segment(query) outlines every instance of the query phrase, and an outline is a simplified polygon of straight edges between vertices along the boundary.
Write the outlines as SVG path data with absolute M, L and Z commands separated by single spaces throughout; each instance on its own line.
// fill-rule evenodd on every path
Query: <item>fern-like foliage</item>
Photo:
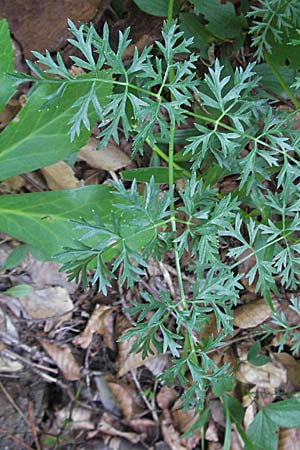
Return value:
M 169 384 L 175 381 L 186 387 L 182 400 L 184 407 L 203 405 L 206 389 L 222 383 L 230 374 L 229 366 L 218 367 L 209 354 L 220 347 L 225 336 L 233 332 L 233 309 L 243 288 L 237 267 L 250 257 L 253 263 L 245 277 L 271 304 L 271 292 L 279 293 L 280 285 L 288 289 L 297 289 L 299 285 L 300 252 L 299 229 L 300 208 L 299 195 L 299 139 L 294 127 L 296 116 L 288 112 L 276 112 L 262 96 L 253 63 L 230 74 L 217 60 L 200 81 L 195 66 L 196 58 L 189 50 L 191 39 L 185 39 L 176 22 L 163 25 L 161 41 L 139 53 L 136 49 L 131 61 L 126 63 L 122 56 L 130 44 L 129 31 L 120 32 L 117 49 L 111 48 L 108 25 L 104 26 L 101 37 L 91 25 L 77 28 L 70 20 L 69 29 L 73 36 L 69 42 L 81 52 L 81 57 L 71 56 L 73 64 L 87 73 L 76 77 L 70 74 L 59 53 L 54 59 L 47 51 L 45 56 L 35 52 L 39 64 L 29 63 L 34 76 L 18 75 L 17 82 L 52 83 L 56 88 L 49 101 L 64 95 L 64 90 L 69 83 L 89 83 L 90 88 L 87 94 L 74 100 L 74 114 L 70 121 L 71 139 L 90 125 L 87 113 L 91 107 L 97 112 L 99 125 L 99 145 L 105 146 L 111 138 L 118 142 L 120 132 L 131 142 L 133 155 L 146 145 L 158 153 L 169 165 L 169 186 L 160 186 L 153 177 L 145 186 L 141 195 L 135 180 L 127 190 L 123 184 L 112 182 L 114 208 L 109 225 L 95 215 L 93 221 L 78 220 L 74 225 L 82 238 L 71 248 L 66 249 L 60 260 L 71 278 L 81 278 L 87 285 L 89 268 L 94 270 L 92 281 L 106 295 L 115 277 L 130 288 L 144 275 L 150 256 L 161 259 L 167 249 L 173 254 L 178 277 L 179 291 L 173 299 L 165 290 L 152 295 L 142 292 L 140 301 L 134 301 L 128 312 L 136 319 L 136 326 L 126 332 L 122 339 L 134 338 L 133 350 L 142 352 L 143 358 L 154 352 L 170 352 L 174 360 L 162 377 Z M 267 49 L 269 33 L 280 41 L 282 28 L 299 22 L 296 14 L 298 0 L 288 1 L 263 1 L 248 14 L 255 19 L 252 31 L 259 56 Z M 173 181 L 175 131 L 182 126 L 189 127 L 186 140 L 179 150 L 187 177 L 181 189 L 176 190 Z M 211 167 L 218 175 L 214 182 L 230 174 L 236 178 L 236 186 L 231 193 L 220 192 L 217 184 L 210 186 Z M 184 269 L 193 275 L 195 280 L 191 289 L 185 289 L 182 280 L 181 259 L 187 252 L 190 256 L 190 265 Z M 101 83 L 111 83 L 115 89 L 104 106 L 96 94 Z M 215 315 L 218 334 L 205 339 L 202 333 L 211 315 Z M 158 148 L 162 141 L 168 148 Z
M 258 59 L 262 59 L 264 52 L 272 52 L 272 47 L 271 40 L 280 43 L 282 42 L 283 37 L 287 30 L 300 27 L 299 4 L 298 0 L 260 0 L 258 5 L 253 6 L 247 16 L 252 19 L 252 24 L 250 28 L 250 32 L 253 36 L 252 45 L 256 47 L 255 55 Z

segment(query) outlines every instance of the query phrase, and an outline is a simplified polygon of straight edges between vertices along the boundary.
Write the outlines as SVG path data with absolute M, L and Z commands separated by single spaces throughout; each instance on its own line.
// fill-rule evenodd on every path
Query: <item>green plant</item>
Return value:
M 111 48 L 107 24 L 100 37 L 92 25 L 77 27 L 69 20 L 69 29 L 74 37 L 68 41 L 81 52 L 82 57 L 71 56 L 73 64 L 87 73 L 73 78 L 59 54 L 55 58 L 35 52 L 37 63 L 27 62 L 33 75 L 14 73 L 15 83 L 32 82 L 34 87 L 17 123 L 10 124 L 0 137 L 5 146 L 0 155 L 2 178 L 50 163 L 76 152 L 88 136 L 92 121 L 99 120 L 99 146 L 105 146 L 112 137 L 118 143 L 120 133 L 132 141 L 133 157 L 146 147 L 159 157 L 162 165 L 124 174 L 131 181 L 134 176 L 144 183 L 144 193 L 139 195 L 135 179 L 127 190 L 123 183 L 111 182 L 111 187 L 95 186 L 71 192 L 44 193 L 0 198 L 0 228 L 39 248 L 43 255 L 60 261 L 70 277 L 87 284 L 87 270 L 94 268 L 93 282 L 105 294 L 119 272 L 121 284 L 131 288 L 141 279 L 151 257 L 159 259 L 168 251 L 174 256 L 179 294 L 174 298 L 167 292 L 141 293 L 142 301 L 134 301 L 128 312 L 136 319 L 136 326 L 127 331 L 121 339 L 136 338 L 132 351 L 141 351 L 144 357 L 154 352 L 171 352 L 173 362 L 160 379 L 171 385 L 178 383 L 184 387 L 181 399 L 183 407 L 204 410 L 207 389 L 212 388 L 223 400 L 227 419 L 225 449 L 229 446 L 230 423 L 235 422 L 248 448 L 252 445 L 240 426 L 241 418 L 236 412 L 238 407 L 227 393 L 233 389 L 234 381 L 229 365 L 217 366 L 211 352 L 220 348 L 225 337 L 233 333 L 233 310 L 243 288 L 238 267 L 249 258 L 253 259 L 252 268 L 244 275 L 265 298 L 273 312 L 272 294 L 278 294 L 280 288 L 296 290 L 300 283 L 298 273 L 300 265 L 299 138 L 295 128 L 296 112 L 273 108 L 258 83 L 255 64 L 235 68 L 234 72 L 216 59 L 203 80 L 199 79 L 196 68 L 197 56 L 189 51 L 192 42 L 172 19 L 174 2 L 168 1 L 168 18 L 162 28 L 162 40 L 138 54 L 137 49 L 129 64 L 124 63 L 122 56 L 130 43 L 128 30 L 119 33 L 118 50 Z M 269 15 L 265 1 L 248 16 L 261 15 L 261 21 L 251 28 L 257 36 L 257 55 L 261 57 L 265 48 L 269 52 L 268 33 L 278 36 L 284 22 L 280 14 L 287 2 L 277 1 L 280 13 Z M 186 290 L 183 282 L 181 260 L 186 252 L 190 257 L 190 271 L 195 274 L 195 284 Z M 215 315 L 219 335 L 205 339 L 201 334 L 211 314 Z M 218 192 L 218 181 L 229 175 L 236 177 L 237 182 L 231 193 Z M 33 138 L 47 147 L 47 153 L 38 155 L 33 163 L 36 149 L 32 144 Z M 57 136 L 62 152 L 58 153 L 52 132 L 60 124 Z M 294 1 L 290 4 L 292 20 L 299 9 Z M 184 178 L 184 188 L 176 189 L 175 178 Z M 15 163 L 24 149 L 24 143 L 29 142 L 25 158 Z M 219 249 L 230 242 L 230 248 L 224 258 Z M 195 12 L 202 14 L 200 3 L 194 1 Z M 11 229 L 22 216 L 22 228 Z M 36 118 L 36 126 L 29 130 L 32 117 Z M 45 229 L 53 234 L 45 241 Z M 277 427 L 272 425 L 273 435 Z

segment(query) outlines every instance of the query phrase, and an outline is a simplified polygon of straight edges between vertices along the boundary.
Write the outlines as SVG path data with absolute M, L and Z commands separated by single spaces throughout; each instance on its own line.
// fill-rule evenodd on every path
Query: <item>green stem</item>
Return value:
M 173 14 L 174 0 L 169 0 L 168 4 L 168 8 L 167 19 L 169 25 L 171 23 L 173 18 Z
M 282 87 L 294 105 L 296 109 L 300 109 L 300 103 L 294 95 L 290 88 L 280 73 L 277 68 L 273 63 L 270 57 L 267 53 L 264 53 L 264 58 L 266 62 Z
M 163 160 L 169 165 L 169 156 L 164 153 L 156 144 L 152 145 L 148 137 L 145 141 L 149 147 Z M 179 165 L 173 160 L 173 168 L 180 170 L 181 170 L 183 175 L 190 179 L 191 177 L 191 173 L 187 170 L 183 168 Z

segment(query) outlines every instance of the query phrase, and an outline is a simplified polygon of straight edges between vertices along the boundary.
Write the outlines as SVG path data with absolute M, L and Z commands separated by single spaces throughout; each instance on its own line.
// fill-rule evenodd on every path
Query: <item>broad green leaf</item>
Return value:
M 29 249 L 29 245 L 19 245 L 9 254 L 4 263 L 1 267 L 1 270 L 11 269 L 17 267 L 17 266 L 25 257 Z
M 244 409 L 241 404 L 236 398 L 226 393 L 223 396 L 224 405 L 227 410 L 229 411 L 232 418 L 239 423 L 241 423 L 243 419 L 244 415 Z
M 271 404 L 264 408 L 265 414 L 274 422 L 279 426 L 290 428 L 300 428 L 300 399 L 296 398 L 289 399 Z
M 151 0 L 153 1 L 145 0 L 134 0 L 134 3 L 144 12 L 148 14 L 160 17 L 167 17 L 168 9 L 168 5 L 169 1 L 167 0 Z M 175 2 L 175 10 L 176 8 L 176 0 Z
M 8 77 L 7 77 L 6 73 L 12 73 L 14 69 L 13 66 L 13 49 L 9 31 L 8 23 L 6 19 L 2 19 L 0 22 L 0 112 L 2 111 L 7 102 L 14 93 L 15 92 L 14 81 Z
M 273 36 L 269 36 L 268 42 L 271 46 L 272 50 L 272 53 L 268 53 L 268 56 L 273 63 L 274 64 L 283 67 L 287 67 L 290 69 L 300 69 L 299 47 L 290 45 L 291 40 L 300 36 L 295 29 L 286 29 L 282 36 L 282 41 L 277 43 Z
M 192 48 L 196 48 L 202 57 L 207 58 L 208 54 L 209 45 L 212 40 L 214 40 L 213 36 L 211 35 L 205 27 L 205 20 L 201 21 L 200 18 L 193 14 L 189 13 L 183 13 L 179 15 L 180 24 L 180 28 L 184 33 L 185 38 L 189 38 L 193 37 L 193 41 Z
M 272 91 L 275 95 L 279 95 L 287 99 L 287 94 L 273 73 L 267 63 L 263 63 L 258 65 L 254 67 L 255 72 L 261 77 L 260 82 L 263 86 Z M 286 66 L 282 67 L 277 66 L 276 68 L 279 73 L 289 86 L 293 83 L 298 72 L 295 70 L 293 70 Z M 295 95 L 296 90 L 292 90 Z
M 69 83 L 63 95 L 55 99 L 46 106 L 45 97 L 51 95 L 58 86 L 47 83 L 39 86 L 31 95 L 25 106 L 17 117 L 17 120 L 10 123 L 0 135 L 0 180 L 19 174 L 35 170 L 41 167 L 52 164 L 67 157 L 81 148 L 86 142 L 90 133 L 83 127 L 80 134 L 71 143 L 69 133 L 70 126 L 68 123 L 76 111 L 72 106 L 78 98 L 88 93 L 91 87 L 91 81 L 82 77 L 78 82 Z M 111 84 L 98 82 L 96 89 L 99 102 L 104 105 L 108 102 L 107 98 L 111 93 Z M 90 107 L 89 116 L 90 123 L 96 122 L 97 117 L 95 111 Z M 102 75 L 103 79 L 108 79 L 108 75 L 104 71 Z
M 22 297 L 31 293 L 32 293 L 33 289 L 34 288 L 30 285 L 26 284 L 19 284 L 21 285 L 17 285 L 5 291 L 5 294 L 8 295 L 15 297 Z
M 265 355 L 260 355 L 261 347 L 260 341 L 256 341 L 250 348 L 248 352 L 247 359 L 250 363 L 256 366 L 261 366 L 269 362 L 270 358 Z
M 103 185 L 97 185 L 71 190 L 33 193 L 29 194 L 0 196 L 0 230 L 26 243 L 39 250 L 42 259 L 55 259 L 55 255 L 62 252 L 63 247 L 77 245 L 73 241 L 81 236 L 82 232 L 74 230 L 74 225 L 70 220 L 78 220 L 82 217 L 89 221 L 93 220 L 92 209 L 100 216 L 105 225 L 111 222 L 111 213 L 115 199 L 110 192 L 111 188 Z M 133 233 L 128 226 L 128 243 L 137 250 L 147 243 L 152 237 L 151 231 L 145 231 L 141 229 L 141 233 Z
M 256 450 L 277 450 L 278 444 L 277 426 L 274 423 L 265 413 L 262 409 L 255 417 L 248 429 L 247 434 L 251 442 L 254 446 Z
M 221 39 L 225 39 L 239 38 L 241 35 L 244 28 L 247 28 L 247 22 L 243 15 L 237 16 L 233 5 L 231 2 L 221 3 L 220 0 L 193 0 L 195 11 L 198 14 L 203 14 L 208 23 L 206 26 L 208 32 Z
M 168 167 L 150 167 L 148 168 L 143 168 L 127 170 L 122 171 L 122 178 L 125 180 L 132 180 L 136 179 L 139 182 L 149 182 L 152 176 L 153 176 L 156 183 L 168 183 Z M 182 171 L 178 169 L 174 169 L 174 179 L 176 180 L 181 178 L 184 176 Z

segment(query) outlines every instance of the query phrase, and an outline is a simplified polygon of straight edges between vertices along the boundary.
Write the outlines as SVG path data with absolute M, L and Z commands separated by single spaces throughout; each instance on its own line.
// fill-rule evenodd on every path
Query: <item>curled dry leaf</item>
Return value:
M 178 394 L 175 388 L 170 388 L 164 385 L 157 394 L 156 399 L 158 405 L 162 410 L 169 409 L 173 406 L 175 402 L 178 398 Z
M 215 425 L 214 421 L 210 420 L 208 424 L 208 426 L 205 433 L 205 438 L 207 441 L 214 442 L 219 442 L 219 439 L 216 424 Z
M 107 376 L 103 375 L 98 375 L 93 378 L 97 387 L 97 393 L 94 398 L 94 400 L 100 400 L 105 410 L 110 412 L 115 415 L 120 416 L 120 411 L 118 403 L 116 399 L 108 385 Z
M 73 171 L 71 167 L 63 161 L 61 161 L 54 164 L 41 168 L 40 170 L 46 180 L 49 190 L 57 190 L 72 189 L 81 186 L 81 182 L 76 178 Z
M 90 421 L 91 415 L 91 411 L 85 408 L 81 407 L 73 407 L 75 408 L 66 407 L 56 412 L 56 424 L 60 429 L 64 424 L 67 419 L 69 422 L 68 426 L 73 430 L 92 430 L 95 428 L 94 424 Z
M 165 441 L 169 446 L 171 450 L 188 450 L 188 448 L 183 444 L 181 439 L 180 438 L 180 433 L 175 429 L 170 412 L 168 410 L 164 410 L 163 415 L 163 417 L 161 423 L 161 429 L 163 437 Z
M 97 432 L 101 432 L 104 434 L 116 437 L 116 436 L 124 438 L 129 441 L 133 444 L 136 444 L 142 437 L 136 434 L 137 433 L 121 431 L 121 424 L 117 422 L 115 418 L 113 418 L 109 413 L 104 413 L 100 421 L 97 426 Z M 89 436 L 91 439 L 94 435 L 94 433 L 90 433 Z
M 94 333 L 103 336 L 104 344 L 105 346 L 111 348 L 113 351 L 115 348 L 115 343 L 113 333 L 113 312 L 115 308 L 105 305 L 97 305 L 92 314 L 84 330 L 81 335 L 73 339 L 73 344 L 79 346 L 84 349 L 88 348 L 92 340 Z
M 45 350 L 53 360 L 62 372 L 66 380 L 73 381 L 80 379 L 80 368 L 71 352 L 70 347 L 65 347 L 63 348 L 59 347 L 55 344 L 46 341 L 40 340 L 41 344 Z
M 286 383 L 287 379 L 287 371 L 281 364 L 277 364 L 270 362 L 262 366 L 255 366 L 247 362 L 241 362 L 236 373 L 236 378 L 241 382 L 246 384 L 248 383 L 253 384 L 259 387 L 266 388 L 278 388 Z
M 153 442 L 157 439 L 158 433 L 158 426 L 153 420 L 147 419 L 142 419 L 133 419 L 129 421 L 128 420 L 128 424 L 136 433 L 140 434 L 145 433 L 147 437 L 147 441 L 149 441 Z
M 90 138 L 88 142 L 79 152 L 78 159 L 86 162 L 92 167 L 98 169 L 109 171 L 116 171 L 130 164 L 131 162 L 130 158 L 114 143 L 110 142 L 107 147 L 96 150 L 99 143 L 96 138 Z
M 257 326 L 262 323 L 270 317 L 271 312 L 269 307 L 263 298 L 260 298 L 244 305 L 237 307 L 234 312 L 234 317 L 233 322 L 234 326 L 244 329 L 252 328 Z
M 180 401 L 177 401 L 173 407 L 171 412 L 173 421 L 176 429 L 182 434 L 188 431 L 193 424 L 199 419 L 199 414 L 195 414 L 194 408 L 191 408 L 187 411 L 183 411 L 180 407 Z M 194 431 L 192 436 L 182 439 L 181 440 L 182 445 L 186 446 L 187 450 L 191 450 L 197 447 L 200 441 L 201 435 L 199 428 Z
M 149 356 L 142 360 L 142 354 L 140 351 L 139 353 L 131 352 L 132 347 L 136 339 L 132 338 L 118 343 L 118 354 L 117 361 L 118 373 L 118 377 L 121 377 L 131 370 L 136 369 L 144 365 L 148 362 L 155 360 L 157 356 L 157 352 L 155 348 L 153 348 L 154 355 Z
M 280 362 L 287 370 L 287 377 L 288 385 L 284 388 L 288 391 L 295 389 L 300 389 L 300 363 L 291 355 L 289 353 L 281 352 L 282 353 L 274 354 L 274 358 L 275 360 Z
M 66 288 L 69 293 L 70 294 L 74 293 L 77 287 L 76 283 L 74 280 L 70 282 L 67 279 L 66 273 L 62 272 L 59 272 L 60 265 L 52 261 L 45 262 L 36 260 L 31 254 L 28 254 L 20 264 L 20 269 L 29 274 L 34 284 L 39 288 L 43 288 L 47 287 L 58 286 Z
M 231 437 L 231 439 L 230 450 L 244 450 L 244 444 L 242 439 L 236 428 L 235 424 L 232 424 Z
M 108 386 L 115 398 L 118 404 L 123 416 L 126 420 L 130 420 L 135 414 L 141 413 L 141 408 L 138 408 L 137 403 L 134 398 L 136 394 L 133 388 L 127 384 L 120 382 L 108 382 Z
M 298 428 L 290 428 L 288 429 L 281 429 L 279 433 L 279 439 L 278 450 L 299 450 L 300 434 L 300 429 Z

